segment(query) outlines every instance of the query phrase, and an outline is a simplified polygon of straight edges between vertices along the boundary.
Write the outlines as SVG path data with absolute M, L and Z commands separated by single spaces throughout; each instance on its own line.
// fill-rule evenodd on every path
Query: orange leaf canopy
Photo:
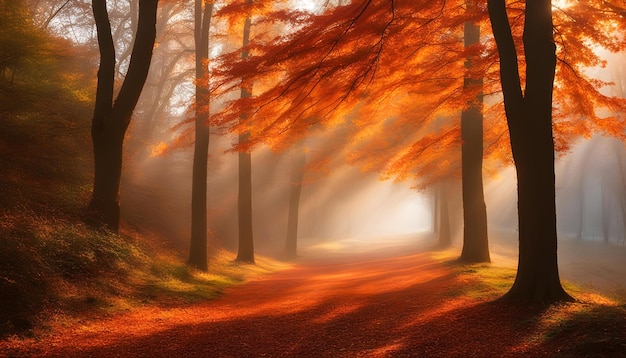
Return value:
M 460 165 L 460 112 L 482 91 L 487 97 L 484 105 L 486 156 L 509 161 L 507 130 L 501 107 L 497 50 L 489 31 L 486 10 L 481 1 L 467 8 L 465 1 L 388 0 L 361 0 L 342 6 L 328 7 L 317 15 L 259 3 L 253 12 L 254 37 L 247 48 L 226 53 L 217 58 L 215 69 L 207 81 L 214 100 L 223 103 L 222 109 L 211 116 L 211 124 L 233 132 L 250 131 L 249 141 L 238 146 L 236 150 L 246 150 L 262 142 L 277 150 L 287 147 L 307 134 L 313 126 L 344 125 L 348 161 L 366 170 L 375 170 L 400 179 L 417 178 L 424 184 L 458 173 Z M 624 7 L 617 2 L 591 1 L 554 9 L 555 33 L 559 61 L 555 86 L 554 125 L 557 149 L 565 151 L 575 138 L 599 131 L 622 137 L 625 99 L 605 96 L 599 90 L 607 84 L 586 75 L 586 68 L 604 65 L 597 52 L 598 47 L 620 52 L 625 46 L 624 36 L 618 36 L 625 26 Z M 510 2 L 509 13 L 519 53 L 523 53 L 522 35 L 523 3 Z M 483 34 L 481 44 L 463 47 L 463 25 L 466 21 L 480 25 Z M 220 16 L 224 16 L 233 24 L 241 21 L 241 14 L 251 14 L 241 4 L 223 8 Z M 253 97 L 232 99 L 232 93 L 239 88 L 244 80 L 254 85 Z M 463 89 L 463 78 L 482 78 L 484 87 L 471 90 Z M 240 51 L 247 51 L 250 55 L 242 60 Z M 472 58 L 471 67 L 464 67 L 468 58 Z M 611 115 L 601 116 L 600 108 Z M 525 67 L 522 61 L 520 68 L 522 75 Z

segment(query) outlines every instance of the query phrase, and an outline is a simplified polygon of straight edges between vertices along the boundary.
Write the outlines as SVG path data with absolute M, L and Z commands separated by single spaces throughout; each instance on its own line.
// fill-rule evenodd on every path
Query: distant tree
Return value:
M 156 24 L 158 0 L 139 0 L 137 28 L 130 61 L 126 75 L 115 100 L 114 93 L 116 62 L 116 52 L 105 0 L 93 0 L 92 3 L 97 32 L 100 55 L 95 107 L 92 122 L 92 135 L 95 169 L 93 190 L 89 210 L 93 219 L 115 232 L 119 231 L 120 217 L 120 183 L 122 168 L 122 157 L 124 137 L 148 74 L 156 35 Z
M 435 195 L 434 231 L 437 235 L 438 239 L 438 245 L 441 247 L 449 247 L 452 242 L 452 235 L 450 213 L 449 197 L 450 183 L 444 181 L 435 184 Z
M 278 11 L 272 18 L 277 21 L 287 19 L 297 24 L 294 31 L 264 43 L 256 42 L 251 56 L 242 61 L 233 53 L 222 56 L 215 92 L 230 93 L 245 73 L 264 85 L 252 97 L 233 101 L 211 117 L 217 123 L 236 123 L 242 113 L 254 114 L 249 144 L 266 143 L 280 150 L 306 134 L 314 124 L 343 125 L 350 120 L 356 129 L 346 138 L 346 147 L 357 152 L 347 160 L 365 170 L 381 171 L 384 178 L 394 177 L 400 180 L 415 178 L 419 186 L 426 186 L 446 178 L 458 177 L 461 166 L 456 154 L 463 142 L 461 129 L 454 117 L 483 93 L 490 95 L 500 94 L 500 75 L 498 65 L 498 52 L 522 51 L 523 41 L 511 41 L 511 49 L 501 50 L 489 37 L 479 45 L 464 47 L 459 41 L 462 24 L 486 21 L 486 9 L 482 5 L 468 15 L 466 1 L 415 1 L 363 0 L 332 8 L 312 17 Z M 574 2 L 571 7 L 558 11 L 555 29 L 559 35 L 559 82 L 549 90 L 556 94 L 554 123 L 555 133 L 551 149 L 566 150 L 574 139 L 597 130 L 617 135 L 622 126 L 620 118 L 600 116 L 599 108 L 626 110 L 626 101 L 602 95 L 600 88 L 607 84 L 590 77 L 584 68 L 603 64 L 593 48 L 596 44 L 613 51 L 624 48 L 623 37 L 614 35 L 624 22 L 619 11 L 613 9 L 615 1 Z M 510 107 L 511 95 L 504 90 L 507 103 L 494 102 L 485 108 L 485 119 L 490 121 L 483 136 L 489 147 L 484 154 L 505 164 L 516 160 L 517 143 L 512 157 L 508 141 L 517 142 L 509 133 L 519 133 L 502 114 L 501 107 Z M 524 2 L 511 2 L 503 5 L 506 16 L 506 5 L 510 8 L 513 28 L 507 27 L 511 38 L 520 39 L 523 31 Z M 464 78 L 483 79 L 483 86 L 464 86 Z M 469 70 L 463 65 L 469 57 L 473 60 Z M 527 63 L 520 57 L 519 66 L 524 69 Z M 534 93 L 533 86 L 526 86 L 527 93 Z M 534 101 L 531 94 L 526 104 Z M 518 76 L 518 83 L 527 78 Z
M 297 257 L 298 230 L 300 200 L 302 190 L 304 175 L 306 159 L 304 147 L 304 139 L 293 147 L 291 154 L 290 171 L 291 169 L 288 214 L 287 234 L 286 243 L 286 255 L 289 257 Z
M 61 13 L 64 9 L 72 6 L 82 5 L 86 4 L 82 1 L 78 4 L 73 3 L 76 1 L 68 0 L 58 0 L 48 1 L 44 4 L 41 4 L 41 1 L 37 0 L 28 0 L 30 7 L 36 9 L 40 8 L 44 11 L 38 12 L 37 18 L 40 28 L 47 29 L 51 21 Z
M 514 284 L 505 296 L 506 299 L 547 303 L 573 300 L 561 286 L 557 262 L 557 241 L 555 197 L 554 144 L 552 129 L 552 101 L 556 62 L 556 46 L 553 39 L 552 9 L 550 0 L 527 1 L 524 13 L 524 58 L 526 62 L 526 88 L 522 88 L 521 84 L 517 51 L 508 18 L 505 0 L 488 0 L 488 9 L 500 59 L 500 71 L 505 110 L 510 133 L 511 145 L 517 176 L 519 243 L 519 255 L 517 275 Z
M 209 40 L 211 21 L 213 10 L 213 2 L 207 3 L 202 0 L 195 0 L 195 25 L 194 30 L 195 36 L 196 80 L 195 136 L 192 179 L 191 218 L 191 237 L 188 264 L 204 271 L 208 271 L 207 254 L 207 169 L 209 142 L 209 130 L 208 121 L 210 105 L 210 94 L 207 87 L 199 81 L 208 76 Z
M 92 35 L 88 29 L 93 29 L 93 16 L 90 4 L 91 0 L 26 0 L 27 5 L 33 12 L 33 18 L 35 25 L 42 29 L 47 30 L 67 38 L 78 35 L 78 37 Z M 80 28 L 88 31 L 75 31 Z M 67 21 L 69 17 L 73 21 Z M 75 37 L 74 40 L 80 40 Z M 84 38 L 82 42 L 88 39 Z
M 12 83 L 15 79 L 16 74 L 20 69 L 33 68 L 42 63 L 46 54 L 50 51 L 46 50 L 47 40 L 44 33 L 34 26 L 30 13 L 22 0 L 0 0 L 0 32 L 0 80 L 4 80 Z
M 618 202 L 621 214 L 622 222 L 622 236 L 621 238 L 622 244 L 626 243 L 626 169 L 624 166 L 624 160 L 623 156 L 624 148 L 623 144 L 619 142 L 614 142 L 613 145 L 614 152 L 616 156 L 617 166 L 618 183 L 617 194 Z
M 164 155 L 168 149 L 162 139 L 170 137 L 178 115 L 173 113 L 184 101 L 185 105 L 195 99 L 182 95 L 180 89 L 192 83 L 195 77 L 195 59 L 190 54 L 195 53 L 194 34 L 190 29 L 194 19 L 193 1 L 161 1 L 159 8 L 159 16 L 157 20 L 157 44 L 154 50 L 151 69 L 137 106 L 142 111 L 137 113 L 135 125 L 130 127 L 129 139 L 125 151 L 132 160 L 138 159 L 142 160 L 149 155 Z M 153 144 L 148 147 L 146 143 Z
M 254 249 L 252 219 L 252 161 L 250 149 L 238 151 L 238 167 L 239 171 L 238 188 L 238 221 L 239 241 L 237 257 L 237 261 L 249 263 L 254 263 Z M 249 51 L 248 47 L 249 43 L 251 27 L 251 16 L 246 16 L 243 28 L 243 39 L 241 57 L 244 60 L 248 58 Z M 252 97 L 252 82 L 244 76 L 241 80 L 240 98 L 244 99 Z M 245 129 L 239 135 L 238 142 L 240 144 L 246 143 L 249 137 L 249 130 Z M 240 122 L 245 123 L 250 113 L 242 112 L 240 116 Z M 252 5 L 252 0 L 246 0 L 245 5 Z

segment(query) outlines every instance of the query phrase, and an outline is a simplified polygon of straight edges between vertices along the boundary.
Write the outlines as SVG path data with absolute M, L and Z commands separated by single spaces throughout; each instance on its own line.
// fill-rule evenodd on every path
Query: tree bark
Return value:
M 291 177 L 289 199 L 288 220 L 286 246 L 286 253 L 287 257 L 297 257 L 297 252 L 298 226 L 300 197 L 302 189 L 302 182 L 304 177 L 305 159 L 305 154 L 303 146 L 303 141 L 295 146 L 292 153 L 291 168 Z
M 210 94 L 208 88 L 197 81 L 196 86 L 195 137 L 192 178 L 191 219 L 191 237 L 188 264 L 203 271 L 208 271 L 207 242 L 207 167 L 209 143 L 209 128 L 208 123 L 210 100 Z M 201 0 L 195 0 L 195 26 L 194 30 L 196 51 L 196 80 L 201 79 L 208 75 L 207 61 L 209 56 L 209 33 L 213 8 L 213 3 L 205 3 Z
M 481 89 L 472 102 L 461 114 L 462 150 L 462 187 L 464 227 L 463 232 L 463 247 L 460 260 L 469 263 L 490 262 L 488 239 L 486 205 L 485 206 L 482 172 L 483 154 L 483 115 L 482 110 L 483 96 L 482 92 L 483 82 L 482 78 L 472 78 L 466 74 L 464 81 L 464 90 L 472 90 Z M 478 24 L 466 22 L 464 26 L 464 44 L 466 49 L 480 43 L 480 28 Z M 468 69 L 472 66 L 473 58 L 468 58 L 466 64 Z M 469 1 L 467 6 L 469 11 L 473 10 L 473 5 Z
M 500 58 L 500 71 L 506 116 L 510 134 L 511 146 L 517 174 L 519 245 L 518 269 L 514 283 L 503 299 L 524 302 L 540 302 L 546 304 L 572 299 L 561 286 L 558 270 L 555 193 L 554 148 L 552 129 L 552 95 L 556 64 L 555 45 L 553 39 L 553 32 L 551 2 L 547 0 L 526 1 L 524 32 L 523 38 L 526 62 L 526 90 L 522 93 L 515 46 L 508 20 L 505 0 L 488 0 L 489 15 Z
M 122 168 L 122 158 L 124 137 L 136 105 L 148 75 L 156 33 L 157 0 L 140 0 L 139 5 L 139 18 L 135 40 L 127 73 L 114 104 L 113 103 L 115 63 L 115 50 L 105 0 L 93 0 L 92 5 L 98 36 L 98 41 L 101 60 L 98 73 L 98 81 L 95 106 L 92 121 L 92 135 L 95 171 L 93 192 L 89 207 L 90 217 L 114 232 L 119 232 L 120 212 L 120 183 Z
M 239 188 L 238 197 L 239 243 L 237 261 L 249 263 L 254 263 L 254 251 L 252 221 L 252 205 L 251 152 L 242 150 L 239 154 Z M 245 22 L 243 32 L 243 45 L 242 58 L 246 58 L 248 54 L 247 46 L 249 41 L 251 22 L 249 15 Z M 242 78 L 241 98 L 251 97 L 251 85 Z M 243 143 L 247 141 L 249 134 L 250 133 L 246 132 L 239 135 L 239 143 Z M 241 120 L 244 121 L 247 117 L 244 113 Z M 251 0 L 247 0 L 247 4 L 251 4 Z

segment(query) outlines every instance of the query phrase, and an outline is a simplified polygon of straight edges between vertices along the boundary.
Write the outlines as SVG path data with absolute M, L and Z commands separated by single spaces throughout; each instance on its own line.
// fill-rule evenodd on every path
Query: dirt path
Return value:
M 39 341 L 15 342 L 0 348 L 0 356 L 91 357 L 406 357 L 507 357 L 550 356 L 558 347 L 544 347 L 534 334 L 535 326 L 528 310 L 487 303 L 485 298 L 475 298 L 458 295 L 464 285 L 475 283 L 472 275 L 457 275 L 452 267 L 434 260 L 426 252 L 396 257 L 381 257 L 373 255 L 321 264 L 317 261 L 304 262 L 291 269 L 230 289 L 217 300 L 182 308 L 150 307 L 112 318 L 65 329 Z

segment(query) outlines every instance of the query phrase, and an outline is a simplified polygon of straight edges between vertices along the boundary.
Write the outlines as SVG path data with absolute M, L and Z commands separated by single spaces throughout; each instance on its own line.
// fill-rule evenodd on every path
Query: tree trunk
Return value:
M 621 211 L 622 223 L 622 244 L 626 243 L 626 175 L 623 164 L 623 160 L 622 156 L 623 150 L 623 146 L 622 142 L 614 142 L 614 148 L 619 169 L 618 174 L 619 178 L 618 189 L 619 194 L 618 198 L 619 202 L 619 207 Z
M 482 111 L 483 95 L 481 90 L 477 94 L 473 102 L 461 113 L 462 151 L 462 187 L 464 227 L 463 232 L 463 247 L 460 260 L 467 263 L 490 262 L 487 226 L 487 218 L 482 175 L 483 151 L 483 115 Z M 466 48 L 480 43 L 480 26 L 474 23 L 466 22 L 464 26 L 464 44 Z M 482 89 L 483 83 L 482 78 L 477 79 L 466 76 L 464 83 L 464 90 Z M 468 58 L 466 65 L 467 69 L 472 66 L 472 58 Z M 468 4 L 470 11 L 472 5 Z
M 251 173 L 251 152 L 239 152 L 239 177 L 238 212 L 239 241 L 237 261 L 250 263 L 254 263 L 254 249 L 252 223 L 252 196 Z M 244 134 L 240 136 L 240 142 L 246 141 L 248 136 Z
M 438 245 L 443 248 L 450 246 L 452 241 L 451 236 L 451 229 L 448 196 L 448 192 L 449 190 L 447 182 L 438 183 L 436 195 L 436 204 L 437 212 L 436 217 L 438 220 L 437 225 L 438 241 Z
M 519 254 L 517 275 L 514 284 L 504 298 L 516 301 L 550 303 L 572 299 L 561 286 L 558 270 L 555 193 L 554 148 L 552 129 L 552 94 L 556 63 L 555 47 L 553 36 L 551 2 L 547 0 L 526 1 L 524 32 L 524 46 L 526 62 L 526 89 L 523 95 L 517 60 L 517 54 L 506 12 L 506 2 L 502 0 L 488 0 L 489 14 L 500 57 L 500 71 L 505 107 L 517 177 L 519 241 Z
M 239 243 L 237 261 L 250 263 L 254 263 L 254 251 L 252 221 L 252 212 L 251 153 L 248 151 L 243 151 L 239 153 L 239 188 L 238 197 Z M 251 22 L 249 15 L 244 23 L 244 29 L 242 58 L 246 58 L 248 54 L 246 47 L 249 41 Z M 242 81 L 241 98 L 251 97 L 251 85 L 247 83 L 245 79 Z M 246 142 L 249 135 L 247 131 L 239 136 L 239 143 Z M 245 120 L 246 116 L 242 114 L 242 120 Z M 246 3 L 251 4 L 250 0 Z
M 92 4 L 97 30 L 101 60 L 98 73 L 98 81 L 95 106 L 92 121 L 92 138 L 94 150 L 94 162 L 95 168 L 93 192 L 89 207 L 90 217 L 114 232 L 119 232 L 120 212 L 120 184 L 122 165 L 123 141 L 134 110 L 148 75 L 156 33 L 157 0 L 140 0 L 139 5 L 139 18 L 135 40 L 127 73 L 116 100 L 113 105 L 115 61 L 115 50 L 105 0 L 93 0 Z
M 606 178 L 603 178 L 601 185 L 601 192 L 602 214 L 602 230 L 603 240 L 604 244 L 608 244 L 610 240 L 610 216 L 611 212 L 610 208 L 611 204 L 609 194 L 610 191 L 612 191 L 607 182 Z
M 305 155 L 303 144 L 304 140 L 295 146 L 292 153 L 291 168 L 291 177 L 289 199 L 288 220 L 286 246 L 286 253 L 287 257 L 296 257 L 297 255 L 298 222 L 300 198 L 302 189 L 302 182 L 304 177 Z
M 580 201 L 579 220 L 577 233 L 577 237 L 576 237 L 578 241 L 582 241 L 583 237 L 583 231 L 584 227 L 583 224 L 585 216 L 585 198 L 584 183 L 584 179 L 581 173 L 581 177 L 579 179 L 579 191 Z
M 210 94 L 207 87 L 200 85 L 198 80 L 196 86 L 195 138 L 192 181 L 191 216 L 191 237 L 188 264 L 203 271 L 208 271 L 207 244 L 207 167 L 209 143 L 209 130 L 208 121 L 210 101 Z M 208 3 L 203 6 L 203 0 L 195 0 L 195 27 L 196 65 L 196 80 L 200 79 L 208 75 L 207 61 L 209 56 L 209 33 L 213 8 L 213 3 Z

